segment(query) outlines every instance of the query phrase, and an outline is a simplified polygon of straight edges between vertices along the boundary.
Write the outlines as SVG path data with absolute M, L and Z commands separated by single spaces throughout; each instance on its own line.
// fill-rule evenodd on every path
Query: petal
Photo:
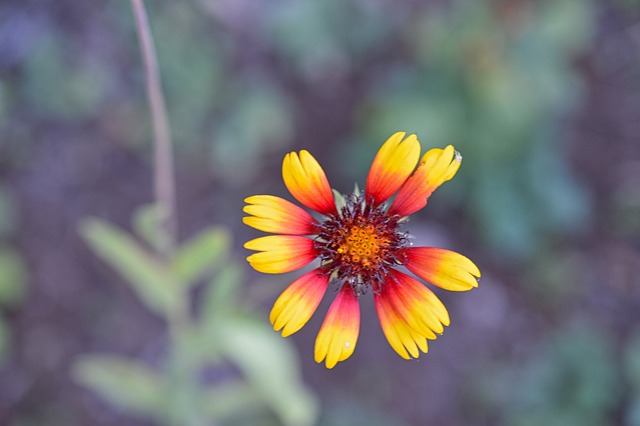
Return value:
M 258 195 L 249 197 L 244 200 L 248 205 L 243 208 L 244 212 L 251 215 L 242 219 L 245 224 L 261 231 L 281 234 L 296 235 L 309 235 L 315 233 L 315 220 L 309 213 L 292 203 L 282 198 L 269 195 Z
M 247 260 L 253 268 L 260 272 L 273 274 L 289 272 L 300 268 L 306 265 L 316 258 L 317 254 L 313 240 L 304 237 L 296 236 L 264 236 L 245 243 L 244 248 L 260 252 L 248 256 Z
M 288 153 L 283 160 L 283 179 L 286 186 L 290 192 L 299 202 L 316 211 L 323 214 L 337 213 L 332 192 L 324 171 L 314 157 L 307 150 L 302 150 L 299 155 L 295 152 Z
M 411 327 L 398 313 L 391 302 L 387 292 L 384 290 L 379 293 L 375 293 L 374 298 L 375 305 L 383 332 L 392 348 L 404 359 L 419 358 L 419 350 L 424 353 L 428 352 L 428 346 L 426 337 Z
M 318 268 L 307 273 L 296 280 L 278 297 L 270 313 L 270 321 L 276 331 L 282 330 L 282 336 L 286 337 L 300 330 L 308 321 L 316 310 L 326 291 L 330 277 Z
M 378 152 L 371 166 L 366 183 L 366 200 L 373 198 L 374 204 L 378 205 L 384 202 L 400 188 L 414 170 L 418 161 L 420 153 L 420 145 L 416 135 L 411 135 L 405 139 L 406 132 L 398 132 L 391 136 L 383 145 Z
M 390 286 L 397 296 L 400 304 L 394 305 L 397 309 L 402 307 L 399 313 L 406 316 L 406 318 L 412 317 L 427 324 L 433 323 L 432 317 L 445 326 L 450 325 L 450 320 L 448 312 L 446 308 L 433 292 L 413 278 L 401 272 L 395 270 L 391 270 L 392 276 L 396 283 L 390 283 Z M 430 328 L 438 333 L 442 333 L 432 327 Z M 435 328 L 442 329 L 438 324 Z
M 389 210 L 389 214 L 398 214 L 401 216 L 407 216 L 423 208 L 427 204 L 427 200 L 436 188 L 446 181 L 450 180 L 456 173 L 460 166 L 462 159 L 461 155 L 454 149 L 451 144 L 444 149 L 433 149 L 427 152 L 423 157 L 414 174 L 408 178 L 397 194 Z
M 443 310 L 446 314 L 446 310 L 436 297 L 437 303 L 435 309 L 431 306 L 431 302 L 420 296 L 415 294 L 423 289 L 435 297 L 430 291 L 420 283 L 408 276 L 394 270 L 392 277 L 386 282 L 384 294 L 400 317 L 412 328 L 428 339 L 436 339 L 436 334 L 441 334 L 444 330 L 443 323 L 436 313 L 434 309 Z M 417 290 L 412 289 L 413 286 L 418 286 Z M 442 317 L 448 321 L 448 315 Z M 404 280 L 412 280 L 406 284 Z
M 428 309 L 416 310 L 412 304 L 406 302 L 404 298 L 396 291 L 390 291 L 384 295 L 389 301 L 400 318 L 411 328 L 415 330 L 424 337 L 432 340 L 436 339 L 437 335 L 443 333 L 444 329 L 442 324 L 435 315 Z
M 404 265 L 413 273 L 424 280 L 442 288 L 452 291 L 466 291 L 478 286 L 478 279 L 481 275 L 479 270 L 475 264 L 468 258 L 458 253 L 440 248 L 420 247 L 411 247 L 403 250 L 406 259 Z
M 317 337 L 315 345 L 315 360 L 318 364 L 324 360 L 326 367 L 330 369 L 334 367 L 337 363 L 346 359 L 353 353 L 357 342 L 359 332 L 360 320 L 360 314 L 358 300 L 353 290 L 348 284 L 344 284 L 330 307 Z

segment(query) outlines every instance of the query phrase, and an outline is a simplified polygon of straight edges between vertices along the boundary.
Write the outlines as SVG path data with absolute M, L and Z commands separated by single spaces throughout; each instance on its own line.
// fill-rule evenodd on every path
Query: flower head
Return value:
M 271 324 L 286 337 L 301 329 L 314 313 L 329 286 L 336 287 L 336 296 L 329 309 L 316 339 L 315 360 L 331 368 L 351 355 L 355 348 L 359 332 L 360 318 L 358 298 L 368 292 L 373 293 L 376 310 L 385 336 L 394 350 L 405 359 L 418 358 L 419 354 L 428 350 L 427 340 L 434 339 L 449 325 L 449 316 L 446 308 L 434 293 L 416 279 L 395 269 L 402 265 L 418 277 L 444 289 L 455 291 L 465 291 L 477 286 L 480 272 L 473 262 L 457 252 L 431 247 L 411 247 L 402 227 L 408 216 L 423 208 L 432 192 L 456 174 L 462 159 L 452 146 L 441 149 L 431 149 L 420 159 L 420 146 L 416 136 L 398 132 L 390 137 L 377 153 L 368 175 L 364 193 L 357 190 L 346 196 L 334 196 L 324 172 L 313 156 L 305 150 L 286 154 L 283 163 L 283 179 L 287 188 L 297 201 L 320 215 L 318 220 L 299 206 L 281 198 L 269 195 L 256 195 L 246 199 L 244 223 L 261 231 L 278 234 L 254 239 L 245 244 L 245 248 L 257 251 L 246 258 L 253 268 L 264 273 L 278 274 L 297 270 L 319 258 L 319 266 L 296 279 L 278 298 L 270 314 Z

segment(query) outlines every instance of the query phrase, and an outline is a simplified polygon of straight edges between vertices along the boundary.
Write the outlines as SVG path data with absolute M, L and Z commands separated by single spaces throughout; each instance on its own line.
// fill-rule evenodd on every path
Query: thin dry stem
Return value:
M 161 86 L 154 45 L 143 0 L 131 0 L 132 7 L 134 12 L 137 31 L 145 68 L 147 93 L 152 115 L 154 154 L 154 190 L 155 200 L 163 215 L 162 226 L 168 237 L 168 244 L 163 253 L 168 258 L 173 251 L 176 242 L 177 224 L 174 164 L 172 149 L 171 134 L 163 94 Z

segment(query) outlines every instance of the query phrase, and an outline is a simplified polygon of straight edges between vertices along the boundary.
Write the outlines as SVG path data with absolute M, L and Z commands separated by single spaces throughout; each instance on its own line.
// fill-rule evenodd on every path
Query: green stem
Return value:
M 170 128 L 162 90 L 154 45 L 143 0 L 131 0 L 139 41 L 144 63 L 148 100 L 150 105 L 153 130 L 154 162 L 154 193 L 155 201 L 163 215 L 161 225 L 168 239 L 166 246 L 159 249 L 163 263 L 169 264 L 173 256 L 177 240 L 177 222 L 174 163 Z M 206 422 L 199 408 L 197 397 L 199 393 L 197 378 L 199 367 L 193 360 L 185 347 L 183 338 L 193 332 L 194 324 L 189 311 L 189 292 L 183 292 L 175 310 L 167 316 L 170 342 L 169 376 L 173 385 L 171 390 L 172 396 L 169 402 L 169 413 L 168 424 L 195 426 L 211 425 L 211 422 Z

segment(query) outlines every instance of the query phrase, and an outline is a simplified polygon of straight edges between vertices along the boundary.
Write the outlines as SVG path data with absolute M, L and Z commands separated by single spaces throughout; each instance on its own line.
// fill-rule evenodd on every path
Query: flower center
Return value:
M 342 262 L 356 264 L 360 264 L 362 267 L 366 268 L 378 263 L 381 259 L 381 255 L 384 255 L 389 242 L 388 237 L 378 234 L 376 228 L 371 224 L 367 224 L 363 226 L 356 225 L 339 233 L 334 245 L 337 247 L 336 251 Z
M 359 197 L 352 195 L 346 199 L 346 204 L 337 215 L 330 215 L 319 227 L 319 231 L 314 243 L 326 272 L 334 274 L 335 280 L 348 282 L 357 294 L 362 294 L 366 288 L 372 287 L 376 290 L 378 283 L 382 283 L 388 272 L 388 268 L 403 263 L 400 249 L 406 245 L 406 234 L 399 232 L 400 217 L 396 215 L 388 215 L 385 206 L 374 207 Z

